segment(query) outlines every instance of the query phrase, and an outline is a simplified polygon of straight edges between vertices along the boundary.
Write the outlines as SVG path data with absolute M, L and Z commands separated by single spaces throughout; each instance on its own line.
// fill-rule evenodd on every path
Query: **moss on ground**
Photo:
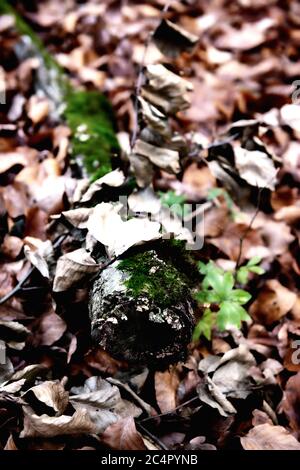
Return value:
M 66 120 L 72 132 L 72 156 L 75 158 L 81 158 L 85 169 L 88 175 L 94 180 L 104 175 L 112 169 L 111 160 L 119 151 L 119 145 L 114 131 L 112 110 L 107 99 L 100 93 L 96 91 L 72 91 L 67 94 L 65 114 Z
M 187 296 L 188 290 L 187 278 L 171 264 L 162 260 L 152 251 L 148 251 L 130 256 L 119 263 L 118 269 L 125 271 L 130 274 L 130 278 L 126 281 L 126 285 L 129 290 L 131 295 L 136 298 L 144 294 L 146 295 L 162 308 L 167 308 L 175 305 Z
M 115 155 L 119 153 L 119 145 L 115 134 L 113 113 L 109 103 L 103 94 L 97 91 L 90 91 L 74 90 L 71 85 L 60 66 L 47 50 L 39 37 L 11 5 L 5 0 L 0 0 L 0 13 L 5 14 L 12 14 L 15 18 L 16 28 L 20 34 L 29 36 L 46 69 L 55 71 L 51 78 L 59 88 L 65 105 L 64 117 L 72 132 L 71 145 L 71 155 L 74 161 L 80 163 L 89 177 L 94 180 L 104 175 L 112 169 L 111 158 Z

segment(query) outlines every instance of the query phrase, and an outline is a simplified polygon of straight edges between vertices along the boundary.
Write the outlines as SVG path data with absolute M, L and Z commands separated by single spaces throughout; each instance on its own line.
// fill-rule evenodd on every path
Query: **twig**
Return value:
M 244 241 L 250 231 L 257 216 L 259 212 L 261 197 L 262 192 L 264 188 L 260 188 L 258 194 L 257 204 L 256 209 L 251 219 L 249 224 L 244 233 L 242 237 L 240 238 L 239 251 L 236 263 L 235 270 L 236 274 L 240 265 L 242 254 Z
M 16 294 L 21 289 L 23 285 L 29 278 L 35 270 L 35 266 L 31 266 L 29 270 L 18 283 L 14 288 L 3 297 L 0 300 L 0 305 L 4 304 L 6 302 Z M 67 234 L 62 234 L 53 245 L 53 249 L 58 248 L 64 239 L 66 238 Z
M 15 287 L 3 297 L 0 300 L 0 305 L 4 304 L 7 301 L 12 297 L 21 289 L 23 285 L 28 279 L 36 268 L 33 265 L 29 270 L 23 277 Z
M 139 423 L 148 421 L 156 418 L 166 416 L 173 413 L 178 410 L 197 400 L 198 398 L 198 396 L 197 396 L 181 404 L 169 411 L 155 415 L 152 415 L 142 419 L 138 421 Z
M 144 433 L 156 444 L 163 450 L 169 450 L 167 446 L 157 437 L 154 435 L 139 422 L 136 422 L 137 427 Z

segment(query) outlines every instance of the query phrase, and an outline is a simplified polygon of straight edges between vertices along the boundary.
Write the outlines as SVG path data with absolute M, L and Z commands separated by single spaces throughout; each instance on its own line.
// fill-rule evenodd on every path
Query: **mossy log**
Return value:
M 22 60 L 33 55 L 39 58 L 40 65 L 36 72 L 35 85 L 36 91 L 44 94 L 52 105 L 51 115 L 55 121 L 66 122 L 72 132 L 71 139 L 71 163 L 79 170 L 81 175 L 89 177 L 94 180 L 102 176 L 116 167 L 118 161 L 115 157 L 119 155 L 120 149 L 115 130 L 115 121 L 111 105 L 105 96 L 97 90 L 90 91 L 74 89 L 63 69 L 50 54 L 39 37 L 13 6 L 6 0 L 0 0 L 0 14 L 9 14 L 15 17 L 15 27 L 19 34 L 31 39 L 18 48 L 18 55 Z
M 123 260 L 115 262 L 103 271 L 93 284 L 90 297 L 89 306 L 92 332 L 92 336 L 95 342 L 109 352 L 113 357 L 135 363 L 151 365 L 166 365 L 184 359 L 194 326 L 193 307 L 193 302 L 189 287 L 189 282 L 185 274 L 181 272 L 169 261 L 161 258 L 156 251 L 151 250 L 143 253 L 135 254 Z

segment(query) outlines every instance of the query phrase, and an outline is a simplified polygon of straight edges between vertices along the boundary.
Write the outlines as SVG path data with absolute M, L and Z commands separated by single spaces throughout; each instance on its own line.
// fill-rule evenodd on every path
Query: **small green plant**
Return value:
M 259 265 L 262 259 L 258 256 L 254 256 L 256 257 L 251 258 L 245 266 L 243 266 L 239 267 L 237 271 L 236 276 L 237 281 L 241 284 L 246 284 L 248 280 L 250 272 L 260 275 L 265 274 L 265 270 L 260 266 Z
M 250 271 L 259 274 L 263 274 L 264 270 L 259 266 L 260 258 L 254 257 L 246 265 L 239 268 L 236 273 L 236 277 L 232 272 L 226 272 L 211 261 L 207 265 L 200 261 L 198 266 L 200 272 L 204 277 L 202 284 L 202 290 L 195 295 L 196 300 L 205 307 L 204 313 L 194 330 L 193 340 L 198 340 L 202 334 L 209 340 L 211 339 L 211 332 L 214 325 L 216 325 L 220 331 L 224 331 L 229 327 L 234 326 L 240 329 L 242 321 L 246 321 L 250 319 L 249 315 L 243 306 L 251 299 L 251 295 L 246 291 L 239 288 L 235 288 L 236 281 L 241 284 L 246 284 Z
M 208 191 L 207 200 L 213 201 L 219 198 L 219 197 L 223 197 L 224 200 L 232 218 L 234 219 L 236 215 L 236 212 L 234 208 L 234 203 L 232 199 L 228 193 L 225 189 L 216 187 L 217 188 L 212 188 Z
M 189 212 L 189 208 L 188 207 L 184 205 L 186 201 L 186 197 L 183 195 L 176 194 L 175 191 L 170 190 L 165 193 L 161 192 L 159 192 L 160 199 L 163 206 L 170 208 L 171 211 L 175 214 L 179 216 L 185 215 Z

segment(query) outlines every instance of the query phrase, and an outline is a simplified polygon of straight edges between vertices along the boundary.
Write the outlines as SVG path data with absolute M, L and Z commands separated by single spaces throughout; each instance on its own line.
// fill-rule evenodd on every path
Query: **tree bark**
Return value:
M 134 363 L 152 365 L 166 365 L 184 359 L 194 326 L 193 307 L 193 301 L 186 276 L 175 267 L 170 260 L 163 260 L 156 251 L 152 250 L 140 254 L 136 254 L 123 261 L 117 261 L 103 271 L 96 280 L 93 285 L 90 296 L 89 307 L 93 340 L 114 357 Z

